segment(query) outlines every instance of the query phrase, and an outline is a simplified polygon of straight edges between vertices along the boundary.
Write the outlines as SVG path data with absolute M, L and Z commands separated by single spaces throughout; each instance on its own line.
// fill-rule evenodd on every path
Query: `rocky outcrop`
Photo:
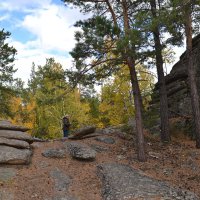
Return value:
M 31 159 L 32 151 L 30 147 L 30 144 L 34 141 L 32 137 L 26 133 L 24 132 L 29 129 L 28 128 L 16 125 L 14 125 L 10 122 L 5 120 L 1 120 L 0 123 L 0 164 L 29 164 Z
M 168 101 L 170 113 L 169 113 L 171 117 L 177 116 L 181 116 L 190 118 L 192 113 L 192 112 L 189 87 L 188 82 L 187 62 L 186 53 L 184 52 L 181 56 L 179 61 L 174 65 L 171 71 L 165 78 L 165 79 L 167 90 Z M 196 70 L 196 74 L 197 86 L 199 86 L 200 84 L 200 34 L 193 39 L 193 53 L 192 51 L 193 59 L 193 63 L 195 66 Z M 152 99 L 152 103 L 155 104 L 159 102 L 158 90 L 159 86 L 160 85 L 156 84 L 154 94 L 153 92 Z M 200 87 L 196 87 L 198 88 L 199 96 L 200 94 Z

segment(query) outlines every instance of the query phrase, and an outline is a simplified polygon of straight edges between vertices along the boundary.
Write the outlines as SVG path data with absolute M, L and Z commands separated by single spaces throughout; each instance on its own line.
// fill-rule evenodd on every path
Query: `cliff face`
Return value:
M 173 67 L 170 73 L 165 78 L 166 83 L 168 100 L 170 115 L 170 117 L 178 116 L 189 117 L 189 119 L 192 115 L 192 112 L 190 95 L 188 81 L 187 64 L 186 53 L 184 52 L 180 58 L 180 59 Z M 194 38 L 193 41 L 193 52 L 192 50 L 193 64 L 194 64 L 196 69 L 196 74 L 197 86 L 199 93 L 199 97 L 200 95 L 200 34 Z M 158 103 L 159 101 L 158 95 L 158 91 L 159 85 L 157 84 L 156 83 L 155 90 L 152 96 L 152 100 L 153 104 Z

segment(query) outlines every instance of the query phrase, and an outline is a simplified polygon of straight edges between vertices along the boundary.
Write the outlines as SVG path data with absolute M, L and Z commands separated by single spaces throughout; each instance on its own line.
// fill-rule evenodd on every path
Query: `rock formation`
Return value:
M 32 150 L 30 149 L 30 145 L 33 141 L 33 138 L 25 132 L 26 130 L 27 132 L 28 128 L 16 125 L 14 125 L 10 122 L 5 120 L 1 120 L 0 123 L 0 164 L 29 164 L 32 153 Z
M 181 56 L 179 61 L 174 65 L 171 71 L 165 78 L 168 99 L 169 111 L 169 116 L 172 117 L 182 117 L 187 120 L 192 118 L 192 112 L 190 95 L 187 68 L 187 63 L 186 52 L 184 52 Z M 200 95 L 200 83 L 200 34 L 193 38 L 193 53 L 192 51 L 193 59 L 193 63 L 195 66 L 196 70 L 196 74 L 197 86 L 199 94 Z M 152 96 L 152 107 L 159 107 L 159 101 L 158 90 L 159 86 L 160 85 L 156 84 L 154 92 Z

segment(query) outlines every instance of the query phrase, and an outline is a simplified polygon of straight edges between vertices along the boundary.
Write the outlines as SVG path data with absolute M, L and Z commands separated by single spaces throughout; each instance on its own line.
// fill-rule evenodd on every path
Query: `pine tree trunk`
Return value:
M 196 144 L 196 148 L 200 148 L 200 110 L 199 97 L 196 82 L 196 73 L 195 64 L 193 63 L 192 50 L 192 25 L 191 12 L 191 8 L 190 4 L 187 4 L 185 7 L 185 23 L 186 41 L 186 45 L 187 51 L 186 49 L 187 54 L 188 66 L 187 65 L 189 82 L 190 90 L 191 100 L 193 115 L 194 120 L 195 124 Z
M 132 86 L 133 96 L 134 96 L 135 112 L 136 127 L 137 135 L 137 148 L 138 160 L 142 162 L 146 161 L 146 159 L 144 143 L 143 124 L 142 119 L 142 110 L 141 95 L 137 77 L 135 66 L 135 62 L 133 58 L 132 57 L 128 55 L 124 55 L 124 56 L 126 59 L 127 64 L 129 68 Z M 122 0 L 122 4 L 123 14 L 124 23 L 125 35 L 128 36 L 130 30 L 128 13 L 127 9 L 128 9 L 126 0 Z M 132 51 L 131 50 L 129 46 L 125 47 L 125 53 L 130 54 L 128 53 Z
M 142 162 L 146 161 L 144 138 L 143 130 L 142 115 L 142 111 L 140 99 L 140 91 L 138 82 L 136 72 L 135 65 L 134 61 L 130 58 L 128 58 L 127 61 L 127 63 L 129 67 L 130 74 L 132 86 L 133 96 L 134 96 L 135 112 L 136 127 L 137 135 L 137 146 L 138 156 L 138 160 Z
M 158 79 L 159 90 L 160 106 L 160 110 L 161 128 L 161 141 L 164 142 L 168 142 L 170 141 L 169 126 L 168 106 L 168 102 L 167 95 L 165 80 L 163 66 L 162 50 L 162 46 L 160 40 L 160 35 L 159 31 L 158 26 L 155 26 L 153 32 L 155 46 L 156 58 L 156 63 Z M 150 1 L 152 14 L 155 19 L 157 18 L 156 7 L 156 1 L 154 0 L 152 0 Z

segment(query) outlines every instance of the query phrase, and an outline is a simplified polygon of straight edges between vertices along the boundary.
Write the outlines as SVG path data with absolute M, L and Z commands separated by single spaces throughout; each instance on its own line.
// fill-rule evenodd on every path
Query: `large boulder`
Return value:
M 71 156 L 76 159 L 81 160 L 94 160 L 96 156 L 96 151 L 91 148 L 91 147 L 85 144 L 79 143 L 81 142 L 71 142 L 67 143 L 67 148 Z
M 0 164 L 29 164 L 31 159 L 32 151 L 27 149 L 18 149 L 11 147 L 1 145 L 0 148 Z

